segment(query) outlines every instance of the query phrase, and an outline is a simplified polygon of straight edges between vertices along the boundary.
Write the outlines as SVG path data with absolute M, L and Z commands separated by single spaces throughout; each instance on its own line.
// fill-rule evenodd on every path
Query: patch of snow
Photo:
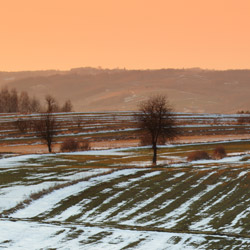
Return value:
M 115 185 L 115 187 L 120 188 L 124 188 L 129 186 L 133 183 L 137 181 L 144 181 L 142 180 L 148 178 L 158 175 L 162 174 L 161 173 L 161 171 L 153 171 L 151 172 L 146 174 L 142 176 L 135 178 L 131 178 L 130 180 L 126 182 L 122 182 Z
M 237 176 L 240 178 L 245 175 L 249 173 L 249 171 L 244 171 L 240 172 L 241 173 Z
M 58 182 L 45 182 L 35 185 L 25 185 L 27 186 L 21 185 L 17 185 L 4 188 L 1 188 L 0 197 L 0 211 L 13 207 L 22 201 L 32 193 L 37 192 L 56 184 Z
M 7 248 L 12 250 L 29 249 L 55 249 L 73 249 L 92 250 L 103 249 L 114 250 L 127 248 L 129 245 L 139 241 L 139 243 L 134 249 L 141 250 L 149 249 L 160 250 L 200 250 L 205 248 L 196 247 L 191 243 L 204 243 L 206 240 L 204 235 L 199 235 L 180 233 L 157 232 L 143 231 L 128 230 L 114 229 L 106 227 L 87 227 L 83 225 L 66 224 L 64 225 L 40 223 L 28 221 L 15 221 L 0 220 L 0 247 Z M 176 237 L 180 240 L 176 243 L 173 239 Z M 102 236 L 97 239 L 93 241 L 96 236 Z M 244 242 L 250 242 L 247 238 Z M 73 238 L 72 235 L 76 235 Z
M 167 228 L 171 228 L 175 226 L 178 222 L 182 220 L 186 217 L 186 213 L 189 208 L 194 202 L 198 201 L 201 197 L 215 188 L 219 185 L 221 185 L 221 183 L 216 183 L 218 184 L 206 186 L 208 187 L 192 198 L 185 202 L 179 207 L 166 215 L 164 219 L 164 217 L 159 221 L 167 221 L 160 226 L 162 226 Z
M 221 163 L 237 163 L 241 162 L 242 156 L 233 156 L 231 157 L 227 157 L 217 160 L 202 160 L 192 161 L 192 164 L 206 164 Z
M 129 175 L 136 172 L 136 170 L 132 170 L 127 169 L 123 170 L 120 170 L 110 174 L 103 176 L 94 177 L 90 180 L 81 182 L 52 192 L 33 202 L 28 206 L 23 209 L 18 211 L 12 215 L 12 217 L 19 218 L 31 218 L 45 212 L 47 212 L 53 208 L 57 203 L 66 198 L 72 195 L 76 195 L 77 193 L 81 192 L 91 186 L 101 182 L 105 180 L 105 181 L 125 175 Z
M 130 152 L 122 152 L 128 148 L 120 148 L 118 149 L 113 149 L 101 150 L 97 150 L 81 151 L 77 152 L 61 153 L 56 154 L 59 155 L 94 155 L 98 156 L 105 155 L 110 155 L 117 156 L 130 155 L 134 153 Z
M 47 155 L 39 154 L 34 154 L 32 155 L 25 155 L 17 156 L 6 158 L 4 158 L 0 159 L 0 168 L 5 168 L 16 167 L 23 166 L 25 161 L 25 164 L 26 166 L 30 164 L 27 163 L 27 161 L 40 158 L 42 157 L 43 159 L 47 157 L 54 155 L 52 154 L 45 154 Z

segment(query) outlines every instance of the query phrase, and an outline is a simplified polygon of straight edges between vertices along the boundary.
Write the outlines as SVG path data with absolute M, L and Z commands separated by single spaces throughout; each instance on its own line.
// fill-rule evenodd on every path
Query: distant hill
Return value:
M 25 90 L 29 93 L 43 99 L 45 95 L 49 93 L 56 97 L 61 102 L 71 98 L 75 111 L 98 111 L 121 110 L 135 110 L 139 102 L 144 99 L 153 94 L 166 94 L 170 102 L 176 111 L 185 112 L 233 113 L 239 110 L 250 110 L 250 70 L 229 70 L 225 71 L 207 70 L 203 70 L 198 68 L 190 69 L 170 69 L 148 70 L 105 69 L 97 68 L 79 68 L 66 71 L 49 70 L 45 71 L 7 72 L 0 72 L 0 86 L 6 85 L 10 88 L 14 87 L 19 91 Z

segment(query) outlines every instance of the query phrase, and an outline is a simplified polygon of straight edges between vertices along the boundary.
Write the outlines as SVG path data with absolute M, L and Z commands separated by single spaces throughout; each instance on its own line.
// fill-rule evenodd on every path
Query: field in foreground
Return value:
M 187 152 L 203 148 L 210 152 L 219 143 L 192 144 L 169 146 L 165 146 L 160 149 L 159 167 L 155 168 L 145 167 L 150 165 L 151 153 L 148 147 L 92 151 L 73 153 L 42 155 L 27 155 L 12 157 L 5 155 L 0 161 L 0 217 L 0 247 L 4 249 L 44 249 L 182 249 L 249 249 L 250 245 L 250 168 L 250 156 L 247 152 L 249 141 L 238 141 L 236 142 L 221 142 L 230 156 L 220 160 L 199 161 L 189 163 L 185 161 Z

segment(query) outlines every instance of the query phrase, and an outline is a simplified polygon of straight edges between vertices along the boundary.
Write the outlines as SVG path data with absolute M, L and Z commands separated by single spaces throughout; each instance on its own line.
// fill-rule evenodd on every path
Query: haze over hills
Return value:
M 0 85 L 15 88 L 19 91 L 27 91 L 31 96 L 33 95 L 41 99 L 48 93 L 54 96 L 61 102 L 71 98 L 75 111 L 101 111 L 124 110 L 136 110 L 138 103 L 153 94 L 166 94 L 175 111 L 182 112 L 232 113 L 241 110 L 250 110 L 250 70 L 229 70 L 225 71 L 209 70 L 203 70 L 198 68 L 188 69 L 170 69 L 148 70 L 105 69 L 97 68 L 77 68 L 67 71 L 52 70 L 38 71 L 8 72 L 0 72 Z

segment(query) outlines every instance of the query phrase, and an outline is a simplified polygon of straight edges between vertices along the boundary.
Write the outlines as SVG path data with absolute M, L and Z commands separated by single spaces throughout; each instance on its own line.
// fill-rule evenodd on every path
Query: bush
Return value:
M 73 138 L 67 138 L 61 145 L 61 151 L 64 152 L 70 152 L 82 150 L 83 151 L 89 150 L 91 149 L 90 144 L 91 143 L 87 140 L 82 141 L 80 142 L 77 140 Z
M 221 159 L 225 157 L 226 156 L 226 152 L 224 147 L 223 146 L 220 146 L 216 147 L 216 148 L 213 153 L 213 158 L 216 159 Z
M 80 144 L 80 150 L 85 151 L 86 151 L 91 149 L 90 144 L 88 140 L 84 140 L 86 141 L 82 141 Z
M 237 114 L 250 114 L 250 111 L 248 110 L 245 111 L 243 110 L 239 111 L 238 110 Z
M 206 159 L 210 159 L 210 157 L 206 151 L 195 151 L 191 153 L 190 153 L 187 158 L 188 161 L 193 161 Z
M 70 139 L 66 139 L 61 145 L 61 151 L 64 152 L 69 152 L 78 151 L 79 149 L 79 142 L 73 138 L 68 138 Z

